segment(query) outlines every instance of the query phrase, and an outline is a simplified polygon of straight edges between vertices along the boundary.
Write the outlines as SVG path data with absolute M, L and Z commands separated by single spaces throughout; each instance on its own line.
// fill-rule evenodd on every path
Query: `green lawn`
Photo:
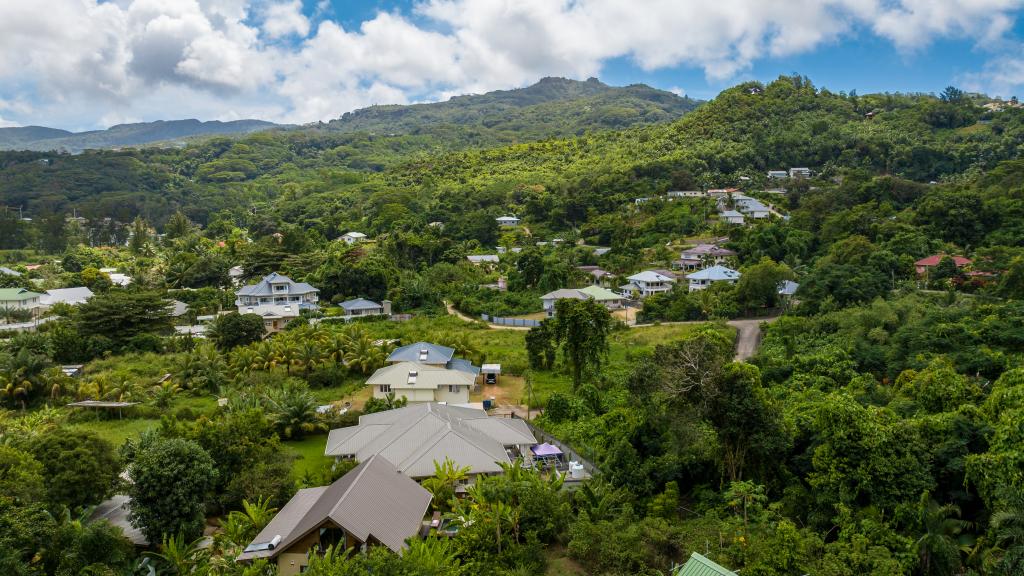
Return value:
M 330 463 L 332 459 L 324 455 L 327 438 L 326 434 L 306 437 L 302 440 L 281 442 L 287 452 L 295 457 L 292 469 L 293 478 L 299 479 L 307 472 L 312 472 Z
M 135 439 L 144 431 L 158 427 L 160 423 L 159 419 L 124 419 L 98 420 L 71 424 L 69 428 L 91 431 L 110 442 L 116 447 L 120 447 L 128 439 Z

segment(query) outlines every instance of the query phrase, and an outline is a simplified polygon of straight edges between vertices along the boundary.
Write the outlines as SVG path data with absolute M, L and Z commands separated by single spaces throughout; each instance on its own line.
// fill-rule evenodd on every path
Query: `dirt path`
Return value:
M 462 313 L 456 309 L 454 307 L 450 302 L 446 301 L 444 303 L 448 314 L 456 317 L 466 322 L 482 322 L 482 320 L 474 319 Z M 488 323 L 488 327 L 491 329 L 502 330 L 515 330 L 524 331 L 529 330 L 529 327 L 515 326 L 508 326 L 492 324 Z
M 735 327 L 737 330 L 735 361 L 745 361 L 754 355 L 761 340 L 761 324 L 775 321 L 777 317 L 767 318 L 745 320 L 733 320 L 728 322 L 728 325 Z

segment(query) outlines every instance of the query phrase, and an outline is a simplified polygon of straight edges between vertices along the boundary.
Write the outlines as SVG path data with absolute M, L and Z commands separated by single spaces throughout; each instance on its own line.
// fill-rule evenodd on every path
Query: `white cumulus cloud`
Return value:
M 375 103 L 398 103 L 522 86 L 549 74 L 579 78 L 599 75 L 609 59 L 627 59 L 646 71 L 679 66 L 695 67 L 716 82 L 732 79 L 761 59 L 791 56 L 866 35 L 880 37 L 907 53 L 923 49 L 940 38 L 970 39 L 982 50 L 994 50 L 990 65 L 967 80 L 978 85 L 1013 87 L 1024 84 L 1024 64 L 1011 36 L 1014 19 L 1024 0 L 634 0 L 418 0 L 410 12 L 384 11 L 350 28 L 328 18 L 334 12 L 320 0 L 49 0 L 44 11 L 37 0 L 0 1 L 0 100 L 32 104 L 2 111 L 6 122 L 43 124 L 88 129 L 116 119 L 149 119 L 194 116 L 206 119 L 257 117 L 293 123 L 333 118 L 354 108 Z

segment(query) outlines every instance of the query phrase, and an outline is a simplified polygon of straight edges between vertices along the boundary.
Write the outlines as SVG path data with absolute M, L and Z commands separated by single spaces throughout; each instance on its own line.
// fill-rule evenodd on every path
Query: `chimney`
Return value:
M 391 305 L 392 304 L 390 300 L 384 300 L 382 301 L 383 313 L 385 315 L 390 316 L 392 312 Z

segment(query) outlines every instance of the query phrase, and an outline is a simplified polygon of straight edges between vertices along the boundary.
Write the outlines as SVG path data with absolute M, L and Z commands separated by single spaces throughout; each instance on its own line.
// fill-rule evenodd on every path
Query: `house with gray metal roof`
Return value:
M 398 362 L 379 368 L 365 383 L 372 387 L 374 398 L 384 398 L 389 394 L 394 394 L 396 398 L 406 398 L 408 402 L 444 402 L 458 404 L 465 404 L 469 402 L 470 391 L 476 382 L 476 372 L 448 368 L 444 365 L 434 365 L 415 362 Z
M 529 457 L 529 446 L 538 443 L 526 423 L 520 419 L 491 418 L 481 409 L 434 403 L 418 403 L 405 407 L 361 416 L 358 425 L 331 430 L 325 450 L 327 456 L 364 461 L 374 455 L 383 456 L 405 474 L 414 479 L 422 479 L 433 475 L 435 471 L 434 462 L 442 462 L 448 457 L 460 467 L 469 467 L 471 475 L 501 473 L 501 464 L 508 464 L 518 457 Z
M 379 303 L 363 298 L 355 298 L 340 303 L 339 306 L 344 310 L 346 318 L 365 316 L 387 315 L 391 315 L 391 302 L 388 300 Z
M 467 360 L 454 358 L 455 349 L 449 347 L 421 341 L 394 349 L 385 361 L 389 363 L 412 362 L 429 365 L 442 366 L 446 368 L 470 373 L 474 375 L 480 374 L 480 369 Z
M 19 272 L 4 266 L 0 266 L 0 274 L 4 274 L 10 276 L 19 277 L 23 275 Z
M 277 564 L 279 575 L 289 576 L 303 572 L 312 549 L 323 551 L 329 546 L 358 549 L 365 546 L 382 545 L 397 553 L 407 547 L 406 540 L 418 534 L 432 497 L 430 493 L 400 471 L 383 456 L 373 454 L 331 485 L 299 490 L 236 559 L 241 562 L 266 559 Z
M 43 295 L 24 288 L 0 288 L 0 308 L 16 309 L 21 310 L 33 310 L 39 308 L 40 304 L 40 299 Z
M 40 298 L 40 304 L 44 306 L 51 306 L 58 303 L 62 303 L 70 305 L 77 305 L 86 302 L 95 295 L 88 287 L 73 287 L 69 288 L 47 290 Z
M 717 265 L 686 275 L 689 282 L 689 291 L 691 292 L 705 289 L 712 284 L 718 282 L 723 282 L 731 284 L 737 283 L 741 276 L 740 272 L 721 265 Z
M 263 317 L 265 329 L 269 332 L 281 331 L 290 320 L 300 316 L 301 310 L 314 310 L 318 308 L 318 290 L 307 283 L 295 282 L 286 276 L 274 272 L 264 277 L 260 282 L 240 288 L 236 293 L 236 305 L 240 314 L 255 314 Z

